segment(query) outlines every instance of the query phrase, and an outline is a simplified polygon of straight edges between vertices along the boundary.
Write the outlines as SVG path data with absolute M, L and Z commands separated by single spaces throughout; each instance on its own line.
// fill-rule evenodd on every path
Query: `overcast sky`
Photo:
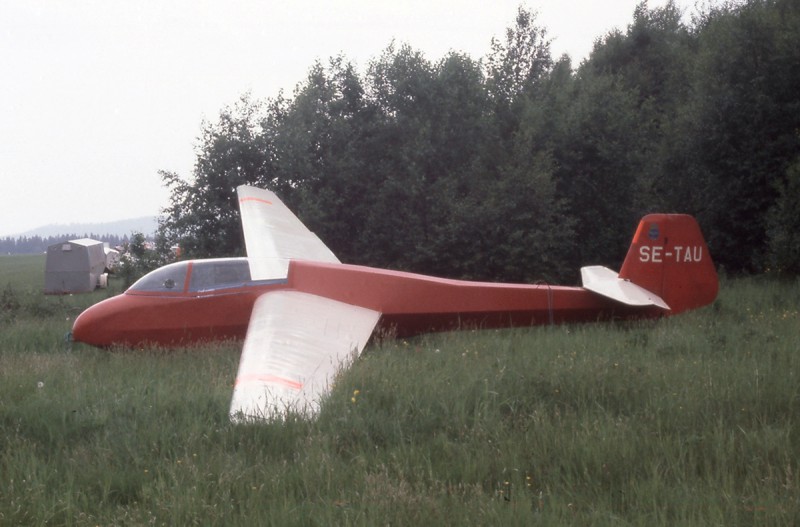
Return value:
M 220 110 L 249 91 L 253 98 L 275 97 L 282 88 L 289 95 L 315 61 L 342 54 L 362 68 L 393 40 L 423 51 L 428 59 L 435 62 L 450 50 L 462 51 L 477 59 L 487 55 L 492 36 L 500 37 L 513 22 L 520 0 L 326 0 L 0 0 L 0 236 L 19 233 L 45 224 L 99 222 L 156 214 L 168 203 L 157 170 L 164 169 L 190 177 L 194 159 L 194 148 L 203 120 L 215 121 Z M 548 29 L 554 57 L 569 53 L 575 66 L 588 55 L 594 40 L 614 28 L 626 29 L 638 0 L 530 0 L 523 5 L 539 13 L 538 23 Z M 662 6 L 666 0 L 649 0 L 650 7 Z M 688 0 L 678 0 L 681 6 L 693 5 Z

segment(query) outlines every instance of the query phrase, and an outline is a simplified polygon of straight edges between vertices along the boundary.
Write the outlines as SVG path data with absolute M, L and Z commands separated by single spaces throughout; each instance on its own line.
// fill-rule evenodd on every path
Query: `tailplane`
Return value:
M 650 214 L 641 219 L 625 260 L 619 274 L 603 267 L 585 267 L 581 269 L 584 288 L 625 304 L 635 306 L 656 306 L 673 314 L 701 307 L 713 302 L 718 292 L 718 278 L 705 241 L 698 224 L 692 216 L 679 214 Z

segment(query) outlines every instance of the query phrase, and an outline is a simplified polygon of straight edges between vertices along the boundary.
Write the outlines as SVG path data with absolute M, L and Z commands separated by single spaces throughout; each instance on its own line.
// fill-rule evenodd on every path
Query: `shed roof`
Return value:
M 70 243 L 83 246 L 92 246 L 98 244 L 102 244 L 103 242 L 96 240 L 88 238 L 81 238 L 83 239 L 70 240 L 66 243 Z

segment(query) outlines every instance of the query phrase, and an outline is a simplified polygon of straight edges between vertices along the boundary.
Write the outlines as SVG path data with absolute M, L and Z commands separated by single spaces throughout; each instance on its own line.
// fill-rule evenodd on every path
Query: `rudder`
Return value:
M 619 278 L 627 280 L 660 296 L 668 305 L 672 314 L 708 305 L 715 299 L 718 291 L 718 278 L 705 241 L 699 226 L 692 216 L 681 214 L 650 214 L 641 219 L 625 260 L 619 274 Z

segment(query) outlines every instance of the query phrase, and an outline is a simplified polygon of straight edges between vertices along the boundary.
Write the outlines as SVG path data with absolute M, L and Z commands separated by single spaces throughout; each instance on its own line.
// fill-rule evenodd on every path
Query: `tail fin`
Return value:
M 704 306 L 714 301 L 718 291 L 718 278 L 705 241 L 698 224 L 692 216 L 679 214 L 651 214 L 642 218 L 619 274 L 620 279 L 627 280 L 661 297 L 669 307 L 672 314 Z

